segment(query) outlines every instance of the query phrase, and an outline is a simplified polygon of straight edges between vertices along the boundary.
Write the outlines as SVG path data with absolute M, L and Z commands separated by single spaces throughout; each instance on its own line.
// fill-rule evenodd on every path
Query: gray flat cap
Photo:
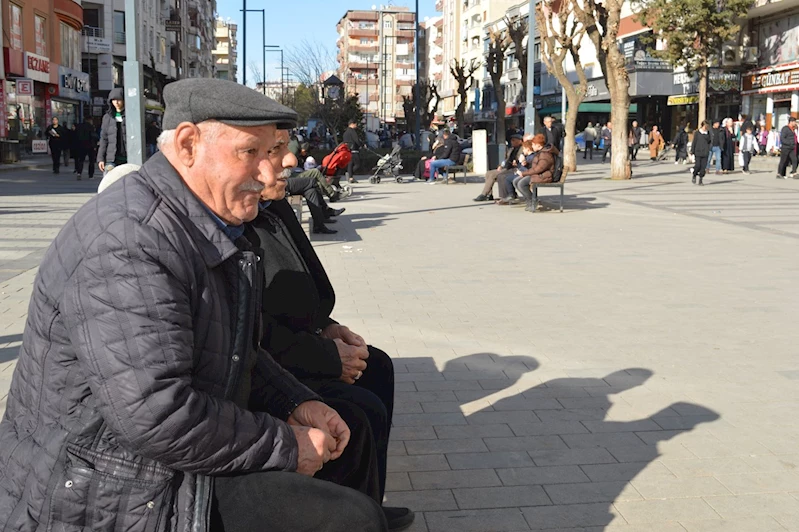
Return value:
M 231 81 L 207 78 L 192 78 L 169 83 L 164 89 L 165 110 L 162 125 L 164 130 L 174 129 L 182 122 L 198 123 L 207 120 L 217 120 L 229 125 L 250 127 L 273 124 L 280 129 L 290 129 L 296 126 L 297 116 L 295 111 L 252 89 Z

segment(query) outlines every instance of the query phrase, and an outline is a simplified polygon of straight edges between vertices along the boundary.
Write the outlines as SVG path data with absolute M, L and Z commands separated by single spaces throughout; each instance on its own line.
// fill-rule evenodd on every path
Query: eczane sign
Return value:
M 49 58 L 38 55 L 30 52 L 26 52 L 24 57 L 25 77 L 31 79 L 45 83 L 50 83 L 50 70 L 51 66 Z

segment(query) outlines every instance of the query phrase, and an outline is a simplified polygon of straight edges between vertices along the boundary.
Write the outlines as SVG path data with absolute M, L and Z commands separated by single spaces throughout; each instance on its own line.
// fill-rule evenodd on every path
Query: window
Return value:
M 114 11 L 113 20 L 114 43 L 119 44 L 125 44 L 125 13 L 122 11 Z
M 158 58 L 158 63 L 163 62 L 166 56 L 166 38 L 164 37 L 159 37 Z
M 384 29 L 390 29 L 393 27 L 393 23 L 392 20 L 388 19 L 384 20 Z
M 61 64 L 69 69 L 80 70 L 81 66 L 81 47 L 80 32 L 64 22 L 60 23 L 61 43 Z
M 35 35 L 35 53 L 38 55 L 47 56 L 46 37 L 45 18 L 36 14 L 34 19 L 35 25 L 34 24 Z
M 10 27 L 10 48 L 17 50 L 23 50 L 22 19 L 22 8 L 14 3 L 10 3 L 9 11 L 10 15 L 9 25 Z

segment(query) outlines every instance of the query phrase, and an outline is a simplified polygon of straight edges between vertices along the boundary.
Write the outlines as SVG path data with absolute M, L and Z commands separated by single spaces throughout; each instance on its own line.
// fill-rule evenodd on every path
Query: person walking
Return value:
M 631 137 L 630 154 L 630 160 L 637 160 L 637 154 L 641 144 L 641 138 L 643 133 L 643 129 L 639 125 L 638 120 L 633 120 L 631 127 L 630 133 Z
M 606 158 L 608 154 L 611 150 L 612 140 L 612 124 L 609 120 L 605 126 L 602 130 L 601 134 L 601 138 L 604 143 L 604 147 L 602 153 L 602 157 L 601 162 L 604 163 L 606 162 Z
M 48 139 L 48 145 L 50 150 L 53 167 L 53 174 L 60 174 L 61 154 L 67 135 L 64 127 L 59 124 L 59 119 L 53 116 L 51 124 L 45 131 L 45 134 Z
M 125 114 L 124 103 L 124 92 L 122 88 L 115 88 L 109 92 L 109 109 L 102 119 L 101 130 L 101 135 L 98 153 L 98 167 L 105 174 L 119 164 L 127 163 Z
M 349 183 L 355 183 L 357 182 L 354 176 L 354 170 L 359 161 L 359 151 L 361 144 L 357 129 L 359 124 L 357 120 L 350 120 L 347 129 L 344 133 L 342 138 L 342 142 L 346 143 L 350 149 L 352 156 L 346 171 L 346 177 Z
M 722 173 L 726 174 L 734 171 L 735 142 L 734 121 L 730 118 L 725 118 L 724 125 L 719 138 L 722 157 Z
M 743 158 L 743 174 L 749 174 L 749 164 L 754 153 L 759 153 L 759 149 L 757 141 L 752 131 L 752 125 L 746 125 L 743 133 L 739 142 L 739 150 Z
M 674 143 L 675 153 L 675 164 L 684 164 L 687 162 L 688 148 L 688 125 L 680 126 L 680 127 L 675 137 Z
M 565 131 L 562 125 L 558 122 L 556 122 L 552 116 L 546 116 L 543 121 L 545 127 L 544 134 L 546 138 L 546 143 L 557 148 L 562 151 L 563 140 L 565 135 Z
M 75 134 L 75 171 L 77 175 L 77 180 L 81 180 L 84 165 L 84 161 L 88 156 L 88 178 L 93 180 L 94 174 L 98 136 L 91 117 L 87 117 L 84 122 L 78 125 Z
M 788 124 L 783 127 L 780 133 L 780 139 L 781 147 L 777 178 L 787 179 L 786 173 L 788 162 L 792 164 L 791 177 L 796 177 L 797 167 L 799 163 L 797 159 L 797 147 L 796 136 L 797 122 L 794 117 L 788 117 Z
M 589 122 L 583 133 L 584 140 L 585 144 L 585 148 L 583 158 L 585 160 L 587 155 L 591 161 L 593 158 L 593 153 L 594 145 L 596 138 L 596 134 L 593 126 L 591 122 Z
M 663 148 L 665 146 L 665 142 L 662 135 L 658 129 L 658 125 L 653 125 L 649 138 L 649 143 L 650 159 L 656 162 L 660 152 Z
M 709 122 L 706 120 L 702 122 L 701 126 L 694 134 L 693 142 L 691 144 L 691 153 L 695 158 L 695 163 L 692 172 L 692 183 L 696 184 L 698 179 L 698 185 L 703 186 L 703 181 L 708 165 L 708 159 L 710 155 L 712 146 L 712 140 L 713 134 L 708 130 Z
M 712 127 L 710 130 L 711 140 L 711 155 L 708 157 L 707 168 L 710 169 L 711 163 L 715 158 L 715 174 L 721 174 L 721 135 L 720 122 L 714 119 Z

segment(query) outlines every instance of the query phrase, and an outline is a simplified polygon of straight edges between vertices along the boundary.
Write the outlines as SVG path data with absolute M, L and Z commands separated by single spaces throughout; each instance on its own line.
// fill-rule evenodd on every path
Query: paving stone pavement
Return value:
M 358 185 L 335 234 L 313 239 L 338 293 L 334 316 L 395 357 L 397 401 L 390 453 L 387 504 L 409 506 L 420 513 L 411 531 L 492 531 L 551 530 L 631 532 L 799 530 L 799 430 L 795 422 L 799 398 L 796 243 L 799 233 L 799 181 L 776 181 L 771 172 L 706 177 L 706 187 L 691 186 L 686 168 L 645 162 L 635 167 L 635 180 L 620 183 L 601 178 L 606 169 L 597 164 L 583 166 L 567 182 L 565 212 L 525 213 L 522 208 L 471 202 L 482 186 L 477 183 L 427 186 L 421 183 Z M 31 247 L 0 258 L 0 358 L 0 396 L 5 394 L 19 343 L 34 270 L 30 264 L 71 211 L 88 198 L 90 187 L 83 183 L 42 184 L 43 175 L 31 171 L 31 183 L 16 184 L 0 176 L 0 248 Z

